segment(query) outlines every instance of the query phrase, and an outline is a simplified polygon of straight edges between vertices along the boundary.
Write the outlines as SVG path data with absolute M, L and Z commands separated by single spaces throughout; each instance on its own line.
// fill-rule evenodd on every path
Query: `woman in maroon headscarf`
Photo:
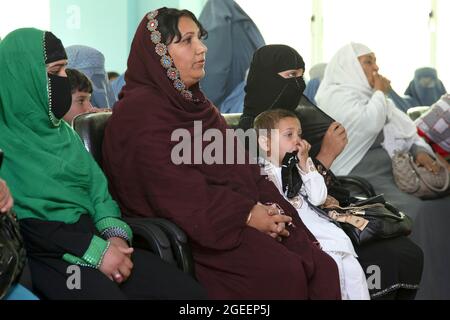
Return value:
M 298 217 L 295 210 L 261 174 L 258 165 L 242 164 L 176 164 L 178 160 L 171 157 L 177 141 L 172 141 L 172 133 L 179 128 L 189 135 L 192 147 L 200 132 L 194 129 L 194 121 L 201 121 L 202 132 L 213 128 L 219 130 L 225 138 L 226 123 L 217 110 L 200 90 L 198 82 L 203 77 L 206 49 L 201 40 L 207 33 L 190 11 L 162 8 L 148 14 L 139 25 L 131 48 L 126 75 L 126 83 L 106 130 L 103 147 L 104 169 L 110 181 L 111 192 L 127 216 L 159 216 L 173 221 L 187 233 L 194 256 L 197 278 L 206 288 L 210 297 L 216 299 L 340 299 L 340 292 L 337 268 L 331 258 L 321 251 L 316 240 Z M 203 142 L 200 149 L 185 150 L 181 157 L 189 159 L 196 158 L 195 151 L 202 155 L 209 143 Z M 268 203 L 278 203 L 287 215 L 277 215 Z M 228 151 L 223 142 L 225 160 Z

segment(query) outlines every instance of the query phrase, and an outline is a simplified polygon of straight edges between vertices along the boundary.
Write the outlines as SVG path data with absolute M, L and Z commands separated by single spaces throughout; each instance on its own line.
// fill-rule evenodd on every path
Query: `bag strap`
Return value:
M 333 219 L 330 217 L 329 216 L 327 212 L 317 206 L 316 206 L 311 203 L 306 195 L 303 195 L 303 199 L 307 202 L 308 206 L 314 211 L 321 217 L 330 222 L 331 222 L 340 228 L 341 228 L 338 222 Z
M 442 164 L 438 158 L 436 159 L 438 164 L 442 167 L 443 167 L 446 173 L 444 186 L 441 188 L 437 188 L 431 185 L 426 181 L 422 177 L 419 172 L 417 164 L 416 164 L 411 155 L 410 154 L 409 160 L 413 169 L 422 182 L 430 189 L 433 191 L 438 192 L 438 193 L 446 191 L 448 189 L 450 180 L 450 175 L 446 167 Z
M 390 212 L 392 213 L 388 213 L 385 212 L 381 213 L 369 213 L 365 212 L 367 213 L 360 215 L 363 216 L 382 217 L 390 218 L 398 221 L 402 221 L 404 220 L 406 215 L 402 212 L 398 212 L 398 216 L 397 213 Z

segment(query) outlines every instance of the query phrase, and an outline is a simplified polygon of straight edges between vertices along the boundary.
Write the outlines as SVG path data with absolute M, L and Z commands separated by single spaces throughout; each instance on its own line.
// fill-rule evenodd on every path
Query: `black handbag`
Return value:
M 334 207 L 322 208 L 314 207 L 313 210 L 343 229 L 355 246 L 360 246 L 374 241 L 402 236 L 406 236 L 411 233 L 413 221 L 409 216 L 399 211 L 392 205 L 384 200 L 383 195 L 380 195 L 367 199 L 355 201 L 348 207 Z
M 411 233 L 413 221 L 409 216 L 399 211 L 389 203 L 385 203 L 383 206 L 373 207 L 364 209 L 364 215 L 359 215 L 350 213 L 356 223 L 352 223 L 340 222 L 341 227 L 352 241 L 354 245 L 360 246 L 376 240 L 386 239 L 409 235 Z
M 302 138 L 306 140 L 311 146 L 309 154 L 312 158 L 316 157 L 320 150 L 323 138 L 327 131 L 330 126 L 335 120 L 310 101 L 307 97 L 303 95 L 300 101 L 299 105 L 295 110 L 296 115 L 297 115 L 301 122 L 302 130 Z
M 11 287 L 19 281 L 21 275 L 26 262 L 26 252 L 24 246 L 22 237 L 19 230 L 19 226 L 15 218 L 11 212 L 4 214 L 0 214 L 0 300 L 6 295 Z
M 5 214 L 0 213 L 0 301 L 8 293 L 11 287 L 19 281 L 26 262 L 26 253 L 22 237 L 20 233 L 18 222 L 11 211 Z M 3 160 L 3 153 L 0 149 L 0 168 Z

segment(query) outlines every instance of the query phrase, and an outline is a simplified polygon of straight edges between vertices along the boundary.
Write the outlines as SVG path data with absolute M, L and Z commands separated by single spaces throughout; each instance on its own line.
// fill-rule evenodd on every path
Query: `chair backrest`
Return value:
M 222 114 L 222 115 L 227 123 L 231 128 L 237 128 L 242 113 L 229 113 L 227 114 Z
M 194 262 L 189 246 L 186 234 L 181 229 L 171 222 L 167 220 L 158 218 L 126 218 L 126 220 L 133 230 L 135 234 L 135 244 L 137 243 L 139 247 L 151 250 L 160 256 L 165 261 L 171 263 L 175 260 L 180 269 L 189 274 L 195 277 Z M 78 115 L 73 121 L 73 128 L 81 137 L 86 148 L 92 155 L 101 168 L 102 166 L 102 146 L 105 129 L 112 112 L 102 112 L 100 113 L 90 113 Z
M 101 168 L 102 166 L 102 145 L 104 136 L 104 132 L 108 121 L 112 113 L 110 112 L 101 112 L 97 113 L 91 113 L 81 114 L 74 118 L 73 123 L 73 127 L 76 132 L 80 135 L 86 148 L 92 155 Z

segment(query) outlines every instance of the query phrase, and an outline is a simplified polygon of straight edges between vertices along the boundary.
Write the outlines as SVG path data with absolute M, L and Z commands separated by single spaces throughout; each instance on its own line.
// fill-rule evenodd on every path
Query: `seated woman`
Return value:
M 71 99 L 70 83 L 65 72 L 67 58 L 62 42 L 51 33 L 35 29 L 19 29 L 9 34 L 0 44 L 0 148 L 6 152 L 1 174 L 8 182 L 15 199 L 15 208 L 25 242 L 34 287 L 39 294 L 50 299 L 194 299 L 204 297 L 204 292 L 196 282 L 173 266 L 167 264 L 151 253 L 130 247 L 132 240 L 131 228 L 120 218 L 120 211 L 108 192 L 106 179 L 92 157 L 85 149 L 78 135 L 62 119 L 70 107 Z M 79 283 L 72 287 L 70 278 L 78 269 Z
M 352 43 L 339 50 L 328 66 L 323 83 L 319 89 L 316 98 L 321 108 L 331 116 L 341 121 L 346 128 L 349 136 L 349 143 L 333 164 L 332 169 L 338 174 L 349 174 L 365 155 L 378 138 L 383 138 L 382 146 L 391 157 L 398 151 L 409 151 L 413 153 L 417 164 L 425 167 L 431 171 L 436 172 L 438 168 L 434 159 L 435 155 L 429 146 L 418 136 L 413 122 L 403 113 L 398 110 L 386 95 L 390 88 L 390 81 L 379 74 L 374 53 L 368 48 L 361 44 Z
M 430 106 L 437 102 L 441 96 L 447 93 L 444 85 L 437 75 L 437 70 L 433 68 L 426 67 L 424 68 L 420 68 L 415 71 L 414 78 L 410 83 L 404 94 L 411 99 L 410 107 L 421 106 Z
M 239 128 L 246 130 L 253 128 L 255 118 L 261 113 L 267 110 L 276 109 L 282 109 L 295 111 L 298 106 L 304 92 L 306 86 L 303 77 L 305 66 L 303 59 L 294 48 L 284 45 L 266 45 L 257 50 L 253 58 L 247 79 L 243 113 L 239 122 Z M 316 158 L 328 169 L 347 143 L 347 137 L 345 129 L 338 122 L 331 124 L 325 135 L 319 152 Z
M 112 108 L 114 104 L 117 100 L 114 94 L 107 76 L 107 73 L 105 69 L 105 57 L 101 52 L 94 48 L 81 45 L 73 45 L 66 48 L 68 59 L 68 66 L 69 68 L 78 70 L 88 77 L 92 82 L 93 86 L 93 90 L 91 102 L 94 107 L 101 108 Z
M 283 45 L 268 45 L 261 48 L 255 53 L 248 76 L 244 111 L 240 124 L 241 128 L 247 129 L 253 119 L 265 111 L 277 108 L 292 111 L 296 109 L 303 93 L 303 76 L 305 65 L 301 56 L 293 48 Z M 381 284 L 377 286 L 368 286 L 372 299 L 413 299 L 416 293 L 421 279 L 423 259 L 421 249 L 404 236 L 398 238 L 374 242 L 361 246 L 355 247 L 359 260 L 364 270 L 368 270 L 373 265 L 379 266 L 381 271 Z M 339 199 L 341 195 L 346 195 L 347 191 L 331 183 L 333 174 L 329 169 L 347 144 L 347 137 L 345 129 L 338 122 L 331 124 L 324 137 L 318 154 L 314 160 L 320 174 L 324 175 L 328 188 L 328 193 Z
M 169 219 L 181 227 L 188 235 L 193 254 L 197 279 L 205 286 L 210 298 L 218 299 L 340 299 L 339 279 L 336 263 L 317 246 L 315 239 L 299 218 L 295 210 L 278 192 L 274 185 L 263 176 L 257 164 L 238 164 L 235 150 L 243 152 L 235 136 L 227 146 L 225 139 L 214 141 L 228 164 L 217 162 L 210 163 L 207 155 L 214 143 L 202 142 L 201 132 L 209 129 L 224 138 L 227 127 L 225 120 L 200 90 L 199 83 L 204 74 L 206 48 L 201 41 L 206 32 L 193 14 L 186 10 L 162 8 L 148 14 L 139 25 L 131 48 L 126 75 L 127 82 L 106 129 L 103 150 L 104 167 L 110 182 L 111 191 L 124 213 L 130 216 L 157 216 Z M 266 203 L 278 203 L 287 215 L 270 215 L 270 206 Z M 181 150 L 178 141 L 181 136 L 185 137 L 182 143 L 186 147 Z M 296 227 L 283 225 L 291 221 Z
M 348 134 L 348 144 L 342 153 L 333 163 L 331 169 L 338 175 L 356 175 L 367 179 L 375 188 L 376 192 L 385 194 L 388 201 L 412 217 L 415 221 L 412 237 L 425 252 L 425 261 L 424 280 L 422 286 L 424 295 L 428 298 L 450 297 L 450 289 L 443 285 L 442 278 L 437 280 L 434 273 L 450 281 L 450 272 L 443 272 L 440 270 L 449 270 L 450 260 L 439 254 L 433 254 L 437 249 L 439 253 L 450 251 L 450 244 L 446 239 L 446 227 L 450 222 L 448 211 L 450 204 L 450 197 L 435 200 L 425 201 L 399 190 L 394 182 L 390 155 L 396 150 L 406 150 L 410 148 L 415 154 L 416 161 L 431 171 L 438 170 L 432 150 L 417 134 L 415 125 L 404 113 L 397 109 L 385 95 L 390 86 L 388 80 L 379 74 L 374 53 L 364 45 L 352 43 L 347 45 L 338 51 L 328 65 L 324 79 L 316 96 L 319 107 L 345 126 Z M 431 239 L 428 234 L 432 230 L 435 238 Z

